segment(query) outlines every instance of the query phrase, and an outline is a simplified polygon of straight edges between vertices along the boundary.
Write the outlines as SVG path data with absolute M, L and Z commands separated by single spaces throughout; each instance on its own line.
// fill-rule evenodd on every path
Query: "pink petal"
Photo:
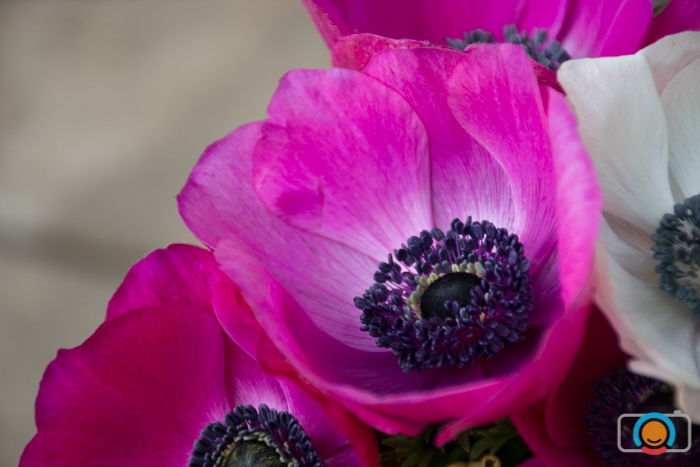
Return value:
M 517 23 L 524 11 L 525 2 L 521 0 L 505 0 L 497 3 L 486 3 L 475 0 L 464 0 L 457 2 L 450 0 L 406 0 L 398 4 L 390 0 L 357 1 L 349 0 L 305 0 L 304 2 L 316 25 L 330 47 L 341 37 L 355 33 L 370 33 L 392 38 L 426 40 L 436 44 L 444 44 L 446 37 L 459 38 L 464 32 L 480 29 L 492 32 L 499 39 L 502 35 L 502 29 L 504 25 Z M 538 25 L 544 22 L 542 15 L 530 10 L 527 14 L 528 24 Z
M 548 32 L 548 37 L 553 39 L 558 37 L 559 33 L 564 21 L 569 5 L 572 0 L 558 0 L 554 2 L 550 0 L 528 0 L 523 3 L 523 11 L 517 23 L 518 29 L 524 31 L 531 33 L 536 29 L 544 29 Z M 509 24 L 505 22 L 504 26 Z
M 257 193 L 270 210 L 296 227 L 342 243 L 379 260 L 394 248 L 432 223 L 430 203 L 427 137 L 423 124 L 408 104 L 391 89 L 358 72 L 338 68 L 329 70 L 297 70 L 286 73 L 268 107 L 270 118 L 263 126 L 261 137 L 255 148 L 253 174 Z
M 132 309 L 172 304 L 188 306 L 199 309 L 210 309 L 213 283 L 226 277 L 218 269 L 213 256 L 210 252 L 201 248 L 189 245 L 176 244 L 164 249 L 156 250 L 132 267 L 110 301 L 107 312 L 107 319 L 115 318 Z
M 588 404 L 593 400 L 593 383 L 615 367 L 624 364 L 626 357 L 620 350 L 617 344 L 617 336 L 600 312 L 596 310 L 590 316 L 584 341 L 575 362 L 564 381 L 552 393 L 546 400 L 538 403 L 511 417 L 518 430 L 536 456 L 552 465 L 579 465 L 583 466 L 598 465 L 599 458 L 590 439 L 584 418 L 588 412 Z
M 520 46 L 504 44 L 468 48 L 464 53 L 465 57 L 450 78 L 449 100 L 450 108 L 461 125 L 473 138 L 485 148 L 502 167 L 512 193 L 514 217 L 505 227 L 519 236 L 525 247 L 526 254 L 533 264 L 533 276 L 537 273 L 538 268 L 551 254 L 555 242 L 554 229 L 555 207 L 549 195 L 554 184 L 552 161 L 552 152 L 544 120 L 545 116 L 538 83 L 532 71 L 531 61 Z
M 567 18 L 560 34 L 564 48 L 575 58 L 622 55 L 636 52 L 640 48 L 652 18 L 653 9 L 652 0 L 571 0 Z
M 220 262 L 226 263 L 226 255 L 235 258 L 230 267 L 223 263 L 222 268 L 240 287 L 246 299 L 265 289 L 265 277 L 255 272 L 261 268 L 268 271 L 274 279 L 284 283 L 290 293 L 310 314 L 319 328 L 334 335 L 348 345 L 374 351 L 378 350 L 372 338 L 359 330 L 360 311 L 353 305 L 353 297 L 361 294 L 370 283 L 378 261 L 331 240 L 312 234 L 302 232 L 272 216 L 251 187 L 253 147 L 260 135 L 261 124 L 251 124 L 240 128 L 227 137 L 209 147 L 198 163 L 178 198 L 181 215 L 188 226 L 205 244 L 216 247 Z M 230 333 L 235 333 L 229 324 L 235 324 L 235 317 L 228 320 L 219 313 L 219 318 Z M 244 267 L 241 263 L 243 257 L 249 258 Z M 234 251 L 226 253 L 227 248 Z
M 341 37 L 335 44 L 332 49 L 332 60 L 333 66 L 361 71 L 365 68 L 371 58 L 380 52 L 387 49 L 410 49 L 422 47 L 430 47 L 430 43 L 424 41 L 420 41 L 409 39 L 404 39 L 398 40 L 372 34 L 364 33 Z
M 700 30 L 700 3 L 696 0 L 671 0 L 667 7 L 651 22 L 651 26 L 645 40 L 645 45 L 651 44 L 665 36 L 685 31 L 695 31 Z
M 222 333 L 214 318 L 209 314 L 181 307 L 172 306 L 135 310 L 106 322 L 82 345 L 72 350 L 61 350 L 47 369 L 41 384 L 36 406 L 37 426 L 41 434 L 43 456 L 57 466 L 92 465 L 97 459 L 103 465 L 166 465 L 181 466 L 188 461 L 194 443 L 199 437 L 200 431 L 210 422 L 221 419 L 229 408 L 224 379 L 224 358 Z
M 451 221 L 456 217 L 463 219 L 468 215 L 479 220 L 486 219 L 501 227 L 512 228 L 514 211 L 509 181 L 499 163 L 460 126 L 449 108 L 447 83 L 455 68 L 464 58 L 464 53 L 457 51 L 431 48 L 408 50 L 386 50 L 376 55 L 365 68 L 365 72 L 398 92 L 416 111 L 425 124 L 430 138 L 430 165 L 433 211 L 436 227 L 448 229 Z
M 576 120 L 563 96 L 557 92 L 549 91 L 548 106 L 547 113 L 555 167 L 557 192 L 559 272 L 565 307 L 570 308 L 580 301 L 582 292 L 589 281 L 593 266 L 593 252 L 598 233 L 603 200 L 593 165 L 578 135 Z M 583 297 L 585 302 L 589 298 Z

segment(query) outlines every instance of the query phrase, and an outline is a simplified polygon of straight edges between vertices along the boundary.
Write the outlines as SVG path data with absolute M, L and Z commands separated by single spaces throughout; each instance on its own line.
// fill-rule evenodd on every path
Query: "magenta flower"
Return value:
M 312 383 L 381 431 L 415 433 L 428 422 L 451 421 L 440 434 L 440 443 L 467 426 L 492 421 L 543 397 L 566 371 L 577 350 L 589 297 L 584 288 L 588 281 L 601 204 L 592 167 L 576 135 L 573 118 L 560 94 L 538 83 L 530 60 L 517 45 L 484 46 L 462 52 L 432 48 L 382 51 L 370 59 L 363 72 L 346 69 L 289 71 L 268 106 L 269 119 L 243 126 L 206 150 L 179 196 L 181 214 L 192 231 L 213 250 L 223 271 L 234 277 L 262 326 L 285 356 Z M 219 314 L 229 333 L 236 321 Z
M 673 0 L 657 17 L 653 18 L 653 2 L 649 0 L 574 0 L 570 1 L 506 0 L 495 2 L 471 0 L 414 0 L 399 2 L 388 0 L 303 0 L 323 38 L 331 48 L 343 37 L 357 33 L 368 33 L 398 39 L 411 39 L 446 45 L 446 39 L 458 39 L 450 42 L 455 45 L 491 40 L 528 43 L 529 52 L 548 63 L 556 64 L 569 55 L 576 58 L 630 54 L 666 35 L 688 30 L 700 29 L 700 4 L 695 0 Z
M 250 355 L 226 336 L 215 317 L 212 303 L 246 323 L 245 308 L 234 285 L 217 270 L 211 253 L 195 247 L 176 245 L 157 251 L 133 267 L 110 303 L 107 319 L 85 343 L 71 350 L 61 350 L 45 372 L 36 403 L 37 434 L 24 450 L 20 466 L 184 466 L 243 465 L 281 465 L 280 460 L 297 461 L 299 466 L 337 465 L 379 465 L 371 432 L 332 404 L 318 400 L 293 380 L 267 375 Z
M 620 415 L 627 413 L 646 413 L 651 412 L 672 413 L 678 408 L 674 390 L 668 385 L 658 380 L 632 373 L 624 367 L 629 357 L 619 348 L 617 336 L 602 314 L 597 309 L 591 315 L 582 347 L 571 369 L 562 383 L 544 399 L 510 418 L 537 458 L 528 467 L 558 466 L 583 467 L 601 466 L 608 467 L 680 466 L 685 467 L 695 466 L 700 455 L 700 432 L 694 425 L 690 451 L 683 453 L 667 453 L 661 456 L 650 456 L 645 454 L 620 452 L 618 448 L 617 420 Z M 627 446 L 632 446 L 632 431 L 623 430 L 620 441 Z

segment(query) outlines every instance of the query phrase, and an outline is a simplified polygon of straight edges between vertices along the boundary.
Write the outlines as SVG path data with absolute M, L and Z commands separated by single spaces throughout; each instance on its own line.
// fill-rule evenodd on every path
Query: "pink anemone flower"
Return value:
M 561 94 L 537 82 L 532 62 L 517 45 L 483 45 L 461 52 L 433 48 L 385 49 L 371 58 L 364 69 L 294 70 L 284 76 L 268 107 L 268 120 L 243 126 L 205 150 L 179 197 L 181 215 L 195 235 L 213 249 L 221 269 L 235 278 L 257 318 L 274 343 L 307 380 L 382 432 L 415 434 L 429 422 L 448 422 L 437 439 L 440 444 L 465 427 L 498 419 L 544 396 L 564 375 L 577 350 L 589 301 L 587 286 L 602 203 L 592 167 L 576 135 L 575 123 Z M 226 316 L 218 316 L 233 336 L 239 334 Z
M 678 409 L 672 387 L 660 381 L 630 372 L 624 366 L 629 357 L 620 349 L 617 336 L 602 314 L 596 309 L 591 314 L 581 349 L 565 379 L 546 398 L 511 417 L 512 421 L 535 455 L 526 465 L 530 467 L 558 466 L 577 467 L 642 467 L 646 466 L 695 467 L 700 456 L 700 426 L 692 426 L 692 438 L 687 440 L 682 424 L 677 427 L 677 448 L 683 448 L 690 440 L 690 449 L 684 453 L 669 453 L 651 456 L 644 453 L 623 453 L 618 448 L 618 416 L 625 414 L 642 414 L 653 412 L 669 414 Z M 634 448 L 632 431 L 633 425 L 623 424 L 619 442 L 626 448 Z
M 474 42 L 511 42 L 525 45 L 531 56 L 548 66 L 556 67 L 570 56 L 576 58 L 620 55 L 632 53 L 666 35 L 688 30 L 700 30 L 700 4 L 695 0 L 674 0 L 657 16 L 653 18 L 654 6 L 652 0 L 504 0 L 491 2 L 479 0 L 413 0 L 398 2 L 387 0 L 302 0 L 327 44 L 332 48 L 345 37 L 357 33 L 366 33 L 397 39 L 409 39 L 462 48 Z
M 245 350 L 227 337 L 213 314 L 214 303 L 247 323 L 245 306 L 232 282 L 217 270 L 212 254 L 199 248 L 180 244 L 156 251 L 133 267 L 109 304 L 106 321 L 81 346 L 60 352 L 44 373 L 36 403 L 37 433 L 25 449 L 19 465 L 29 467 L 102 465 L 109 466 L 168 466 L 263 465 L 335 466 L 378 465 L 378 458 L 371 431 L 329 402 L 318 399 L 297 382 L 267 374 Z M 255 328 L 249 328 L 247 334 L 256 335 Z M 333 420 L 324 414 L 333 412 Z

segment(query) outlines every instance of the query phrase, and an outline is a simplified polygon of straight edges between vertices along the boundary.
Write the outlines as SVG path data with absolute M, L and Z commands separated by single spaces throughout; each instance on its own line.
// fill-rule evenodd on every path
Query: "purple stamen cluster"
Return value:
M 255 466 L 262 465 L 278 467 L 322 467 L 323 463 L 320 458 L 310 439 L 294 416 L 285 411 L 278 411 L 261 404 L 257 409 L 249 405 L 238 406 L 226 415 L 223 423 L 215 422 L 208 425 L 202 432 L 200 438 L 195 444 L 190 461 L 190 467 L 238 466 Z
M 589 404 L 586 418 L 589 434 L 604 466 L 626 467 L 651 466 L 696 467 L 700 466 L 700 433 L 697 426 L 693 426 L 690 452 L 682 453 L 666 453 L 660 456 L 651 456 L 644 454 L 621 452 L 618 448 L 617 429 L 618 417 L 623 414 L 646 413 L 652 412 L 665 413 L 673 413 L 675 409 L 673 389 L 668 385 L 655 379 L 635 374 L 623 367 L 618 367 L 594 383 L 594 400 Z M 622 425 L 621 436 L 621 445 L 630 447 L 633 436 L 631 426 Z
M 571 58 L 570 56 L 557 40 L 548 41 L 548 34 L 546 30 L 540 29 L 536 29 L 532 37 L 526 32 L 518 32 L 516 25 L 508 25 L 504 27 L 504 42 L 522 45 L 530 57 L 551 70 L 556 71 L 560 65 Z M 469 45 L 477 43 L 495 43 L 492 33 L 482 30 L 477 30 L 464 33 L 463 39 L 445 38 L 448 45 L 462 51 Z
M 387 262 L 380 263 L 374 275 L 374 282 L 361 297 L 355 297 L 355 305 L 362 310 L 361 329 L 375 338 L 378 346 L 390 349 L 397 356 L 400 368 L 405 372 L 452 366 L 460 368 L 470 364 L 478 357 L 491 358 L 509 344 L 524 339 L 533 305 L 532 290 L 528 273 L 530 264 L 524 255 L 524 247 L 517 236 L 487 221 L 475 222 L 469 216 L 465 222 L 454 219 L 449 230 L 444 232 L 437 228 L 411 237 L 388 257 Z

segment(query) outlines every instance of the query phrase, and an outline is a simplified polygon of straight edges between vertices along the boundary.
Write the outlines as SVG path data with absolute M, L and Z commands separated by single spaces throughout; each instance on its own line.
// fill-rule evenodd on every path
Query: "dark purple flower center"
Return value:
M 469 217 L 464 223 L 455 218 L 446 234 L 437 228 L 412 237 L 378 266 L 373 283 L 361 297 L 355 297 L 355 305 L 362 310 L 362 329 L 375 338 L 378 346 L 391 349 L 404 372 L 449 366 L 464 367 L 479 357 L 490 358 L 511 343 L 524 339 L 533 303 L 532 290 L 528 273 L 530 262 L 524 257 L 524 247 L 516 235 L 487 221 L 475 222 Z
M 261 404 L 257 410 L 250 405 L 238 406 L 226 415 L 223 423 L 217 421 L 208 425 L 202 432 L 199 440 L 195 443 L 189 465 L 193 467 L 261 467 L 322 467 L 323 463 L 320 458 L 310 439 L 294 416 L 285 411 L 278 411 Z
M 546 30 L 542 29 L 536 29 L 531 37 L 526 31 L 518 32 L 516 25 L 509 25 L 504 27 L 504 42 L 516 44 L 521 44 L 531 58 L 554 71 L 558 69 L 561 64 L 571 58 L 570 56 L 557 40 L 548 41 L 548 34 Z M 464 33 L 463 39 L 445 38 L 448 45 L 459 50 L 464 50 L 467 46 L 477 43 L 496 43 L 492 34 L 483 30 L 475 30 Z
M 674 214 L 664 214 L 659 227 L 652 236 L 653 244 L 652 249 L 654 259 L 660 261 L 655 270 L 660 274 L 660 287 L 691 310 L 696 319 L 700 319 L 700 194 L 687 199 L 681 204 L 674 205 Z
M 700 427 L 692 425 L 692 439 L 687 441 L 687 425 L 684 425 L 684 419 L 680 419 L 676 428 L 676 440 L 674 448 L 690 444 L 690 451 L 683 453 L 665 453 L 661 455 L 651 456 L 644 453 L 627 453 L 619 451 L 617 428 L 619 415 L 628 414 L 643 414 L 654 412 L 665 414 L 673 414 L 675 409 L 673 390 L 669 385 L 655 379 L 635 374 L 622 367 L 617 367 L 609 374 L 594 383 L 594 399 L 589 405 L 586 419 L 589 433 L 604 466 L 627 467 L 661 466 L 686 467 L 700 467 Z M 626 417 L 620 424 L 620 445 L 625 448 L 636 447 L 633 440 L 634 417 Z

